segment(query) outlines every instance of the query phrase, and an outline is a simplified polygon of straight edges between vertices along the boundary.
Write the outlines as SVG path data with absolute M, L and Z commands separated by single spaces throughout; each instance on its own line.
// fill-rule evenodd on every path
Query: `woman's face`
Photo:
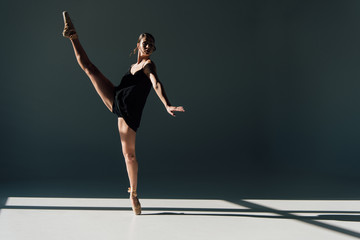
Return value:
M 143 37 L 138 44 L 138 49 L 141 53 L 142 55 L 149 56 L 154 52 L 155 48 L 154 42 L 152 38 L 144 37 Z

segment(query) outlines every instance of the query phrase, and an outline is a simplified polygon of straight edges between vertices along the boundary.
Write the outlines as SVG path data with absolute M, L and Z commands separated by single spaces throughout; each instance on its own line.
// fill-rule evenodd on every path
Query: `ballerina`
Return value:
M 107 108 L 118 117 L 118 127 L 120 135 L 122 150 L 126 165 L 130 186 L 128 190 L 133 211 L 137 215 L 141 214 L 141 205 L 137 195 L 138 162 L 135 153 L 135 146 L 136 132 L 140 124 L 142 113 L 149 93 L 152 87 L 170 115 L 175 116 L 175 112 L 186 112 L 182 106 L 172 106 L 167 97 L 163 86 L 159 80 L 154 62 L 150 58 L 151 54 L 156 50 L 154 37 L 148 33 L 143 33 L 139 36 L 134 53 L 137 51 L 137 62 L 130 66 L 129 70 L 123 77 L 119 86 L 114 86 L 99 70 L 89 59 L 86 53 L 80 43 L 78 35 L 70 18 L 68 13 L 64 10 L 63 14 L 64 24 L 63 36 L 67 38 L 71 41 L 77 61 L 80 66 L 89 78 L 95 89 L 98 94 Z

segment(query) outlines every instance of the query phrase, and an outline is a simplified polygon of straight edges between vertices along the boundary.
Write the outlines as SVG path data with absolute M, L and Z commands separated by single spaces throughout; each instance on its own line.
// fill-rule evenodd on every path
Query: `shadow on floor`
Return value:
M 235 176 L 229 177 L 220 176 L 217 178 L 213 176 L 163 176 L 143 176 L 139 185 L 139 198 L 168 199 L 222 199 L 248 209 L 190 208 L 143 208 L 144 212 L 143 216 L 151 215 L 208 216 L 264 218 L 292 219 L 355 237 L 360 239 L 360 233 L 322 222 L 324 220 L 360 222 L 360 211 L 310 211 L 281 211 L 250 202 L 245 199 L 285 199 L 308 200 L 360 200 L 360 191 L 358 187 L 358 182 L 350 180 L 329 178 L 314 176 L 305 178 L 270 176 L 263 177 L 243 176 L 239 177 Z M 107 180 L 93 180 L 63 180 L 41 181 L 12 181 L 0 183 L 0 209 L 47 209 L 96 210 L 129 211 L 131 208 L 83 207 L 54 207 L 6 206 L 7 197 L 42 197 L 107 198 L 127 198 L 127 183 L 115 179 Z M 313 213 L 313 216 L 299 216 L 295 213 Z M 157 213 L 146 213 L 146 211 L 157 211 Z

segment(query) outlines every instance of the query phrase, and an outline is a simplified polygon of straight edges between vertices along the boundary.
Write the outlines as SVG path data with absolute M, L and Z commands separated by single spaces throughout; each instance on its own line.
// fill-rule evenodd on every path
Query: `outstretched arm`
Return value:
M 163 86 L 159 80 L 156 72 L 156 68 L 153 62 L 149 62 L 144 68 L 144 71 L 150 80 L 155 91 L 158 96 L 169 114 L 175 117 L 175 116 L 174 112 L 177 111 L 181 112 L 185 112 L 184 108 L 181 106 L 175 107 L 177 106 L 171 106 L 171 105 L 168 99 Z

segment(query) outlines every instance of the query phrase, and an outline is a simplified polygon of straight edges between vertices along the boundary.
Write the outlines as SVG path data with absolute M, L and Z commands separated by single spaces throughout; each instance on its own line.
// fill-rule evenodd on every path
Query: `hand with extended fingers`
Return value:
M 170 106 L 166 107 L 166 108 L 169 114 L 175 117 L 175 116 L 174 112 L 176 111 L 181 112 L 185 112 L 184 108 L 181 106 L 175 107 L 177 106 Z

